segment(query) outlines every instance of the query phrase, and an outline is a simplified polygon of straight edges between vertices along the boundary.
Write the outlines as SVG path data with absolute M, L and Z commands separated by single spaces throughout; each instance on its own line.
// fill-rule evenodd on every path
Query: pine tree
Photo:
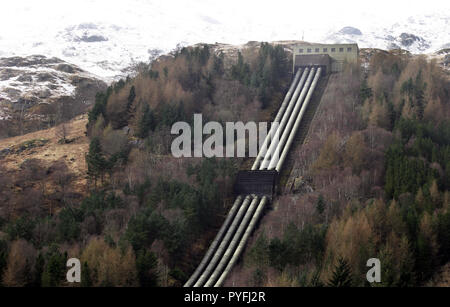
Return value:
M 258 267 L 263 268 L 267 267 L 269 263 L 269 242 L 264 232 L 258 237 L 258 238 L 250 250 L 248 258 L 250 261 Z
M 59 285 L 64 278 L 64 274 L 66 270 L 67 253 L 62 254 L 59 252 L 58 247 L 55 245 L 50 248 L 51 249 L 47 256 L 47 263 L 45 267 L 44 271 L 42 275 L 42 286 L 47 287 L 55 287 Z
M 364 79 L 361 85 L 359 96 L 360 98 L 360 102 L 362 103 L 367 99 L 372 97 L 373 96 L 372 89 L 368 86 L 367 79 Z
M 85 158 L 88 166 L 88 175 L 94 178 L 95 186 L 97 186 L 97 180 L 100 175 L 103 180 L 103 175 L 107 166 L 107 162 L 103 155 L 99 138 L 95 136 L 91 141 L 88 153 Z
M 323 287 L 324 285 L 322 281 L 320 279 L 320 272 L 321 274 L 320 268 L 319 268 L 315 270 L 312 276 L 308 286 L 311 287 Z
M 350 267 L 348 263 L 348 261 L 341 257 L 339 257 L 338 262 L 335 267 L 334 269 L 332 278 L 329 280 L 328 285 L 330 287 L 351 287 L 352 283 L 352 275 Z
M 128 99 L 127 103 L 128 102 L 127 106 L 128 110 L 129 110 L 132 104 L 133 103 L 136 96 L 135 88 L 136 87 L 132 86 L 129 93 Z
M 237 64 L 232 66 L 231 73 L 233 79 L 238 80 L 243 84 L 245 85 L 249 85 L 250 81 L 250 68 L 249 64 L 245 63 L 242 55 L 239 51 L 238 56 L 238 60 Z
M 423 118 L 424 113 L 425 103 L 424 93 L 426 88 L 426 84 L 422 79 L 422 71 L 420 70 L 417 75 L 416 78 L 414 86 L 415 105 L 417 106 L 417 111 L 416 111 L 418 118 L 418 119 L 422 120 Z
M 40 253 L 36 259 L 34 274 L 35 277 L 34 278 L 33 286 L 38 287 L 40 287 L 42 284 L 42 277 L 44 269 L 45 264 L 45 260 L 42 254 Z
M 136 136 L 140 138 L 146 138 L 148 135 L 150 130 L 154 130 L 155 128 L 155 119 L 153 113 L 150 109 L 149 105 L 145 103 L 143 107 L 142 114 L 142 115 L 138 123 L 137 131 Z
M 320 216 L 324 211 L 325 209 L 325 202 L 322 194 L 320 194 L 317 202 L 316 209 Z
M 141 286 L 146 287 L 154 287 L 158 286 L 158 277 L 156 272 L 157 266 L 157 258 L 153 252 L 142 249 L 137 253 L 136 262 L 136 267 L 140 284 Z
M 90 273 L 90 269 L 87 262 L 84 262 L 83 265 L 81 272 L 81 287 L 91 287 L 92 285 L 92 281 Z

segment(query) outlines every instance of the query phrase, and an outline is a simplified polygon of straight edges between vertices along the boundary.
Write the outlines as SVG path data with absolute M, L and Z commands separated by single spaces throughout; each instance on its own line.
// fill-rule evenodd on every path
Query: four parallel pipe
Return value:
M 297 131 L 307 107 L 311 98 L 313 92 L 314 92 L 315 88 L 317 85 L 319 78 L 321 74 L 322 68 L 319 67 L 317 71 L 310 89 L 301 109 L 300 113 L 298 115 L 297 119 L 293 128 L 293 133 L 289 137 L 289 138 L 284 148 L 280 158 L 277 164 L 276 165 L 276 169 L 279 173 L 281 169 L 285 159 L 289 151 L 291 145 L 295 136 L 295 132 Z
M 238 246 L 235 250 L 233 255 L 227 266 L 213 287 L 220 287 L 223 283 L 229 273 L 237 261 L 245 246 L 247 242 L 249 237 L 255 228 L 257 222 L 260 218 L 268 201 L 267 196 L 263 196 L 257 208 L 255 213 L 246 229 L 244 234 L 241 239 Z M 314 79 L 308 91 L 306 98 L 298 115 L 294 126 L 290 132 L 289 138 L 283 150 L 282 155 L 277 163 L 276 170 L 280 172 L 282 166 L 299 126 L 309 102 L 312 95 L 318 82 L 318 80 L 321 74 L 321 68 L 319 67 L 315 74 Z
M 305 86 L 305 79 L 309 72 L 309 68 L 306 68 L 303 73 L 299 83 L 294 94 L 291 99 L 287 108 L 282 117 L 281 122 L 274 122 L 278 125 L 274 135 L 271 139 L 271 143 L 267 152 L 262 160 L 260 167 L 262 169 L 266 169 L 268 164 L 269 163 L 275 149 L 278 148 L 278 141 L 280 135 L 283 131 L 287 121 L 291 115 L 292 109 L 297 105 L 298 101 L 297 99 L 300 92 L 303 88 L 308 86 L 308 80 Z
M 236 200 L 225 221 L 198 267 L 189 279 L 184 286 L 188 287 L 192 286 L 196 287 L 201 286 L 207 277 L 207 276 L 216 263 L 221 256 L 222 249 L 217 249 L 218 244 L 223 237 L 225 231 L 232 233 L 228 228 L 233 218 L 237 220 L 235 217 L 236 211 L 242 200 L 240 195 Z M 297 97 L 299 89 L 298 84 L 303 84 L 304 80 L 304 76 L 298 83 L 302 71 L 299 69 L 279 110 L 274 122 L 278 122 L 285 113 L 286 107 Z M 270 140 L 270 135 L 275 133 L 275 129 L 278 128 L 278 125 L 272 125 L 269 133 L 266 137 L 264 141 L 263 149 L 267 148 L 267 145 Z M 258 158 L 262 156 L 262 151 L 260 151 L 257 158 L 252 166 L 252 170 L 256 169 L 259 163 Z M 228 240 L 223 240 L 220 246 L 224 246 Z M 296 88 L 295 92 L 292 91 Z M 295 97 L 292 97 L 293 93 Z
M 201 275 L 197 282 L 194 285 L 194 287 L 198 287 L 202 286 L 207 280 L 209 278 L 217 263 L 221 258 L 223 252 L 226 248 L 230 239 L 238 225 L 242 217 L 246 211 L 251 200 L 252 196 L 248 195 L 245 199 L 231 225 L 225 235 L 211 260 L 205 270 Z
M 244 200 L 242 196 L 237 197 L 225 221 L 196 270 L 185 284 L 184 287 L 215 286 L 221 286 L 242 252 L 248 239 L 262 214 L 268 199 L 265 195 L 261 199 L 254 195 L 247 195 Z M 320 76 L 321 68 L 315 69 L 306 68 L 303 72 L 299 69 L 282 103 L 269 132 L 253 165 L 252 170 L 275 169 L 279 172 L 282 166 L 316 85 Z M 281 142 L 277 141 L 281 134 Z M 278 156 L 281 149 L 281 157 Z M 305 84 L 306 75 L 308 78 Z
M 234 217 L 239 206 L 242 200 L 242 196 L 239 195 L 236 199 L 227 217 L 209 248 L 196 270 L 185 284 L 185 287 L 189 287 L 193 285 L 194 281 L 196 281 L 198 277 L 205 267 L 223 236 L 225 232 L 228 228 L 231 222 Z
M 298 113 L 303 105 L 304 99 L 306 95 L 309 91 L 310 87 L 316 72 L 315 68 L 311 68 L 306 85 L 303 89 L 293 111 L 286 124 L 286 129 L 284 129 L 282 133 L 281 138 L 277 140 L 279 144 L 273 152 L 274 156 L 270 160 L 267 166 L 268 170 L 274 169 L 275 165 L 279 162 L 280 150 L 284 148 L 284 145 L 288 136 L 291 134 L 292 128 L 296 119 Z
M 301 69 L 299 69 L 296 74 L 294 79 L 284 99 L 274 120 L 274 123 L 278 123 L 283 115 L 288 103 L 291 99 L 293 92 L 294 89 L 300 77 L 301 73 Z M 266 137 L 264 141 L 252 167 L 252 170 L 256 170 L 259 165 L 261 158 L 265 155 L 268 144 L 275 132 L 275 129 L 279 127 L 278 126 L 272 125 L 269 131 L 268 136 L 272 136 L 270 137 Z
M 239 227 L 233 237 L 233 238 L 224 254 L 221 260 L 205 285 L 207 287 L 213 286 L 216 279 L 219 278 L 222 271 L 225 266 L 228 262 L 229 258 L 232 256 L 236 246 L 240 241 L 240 239 L 245 230 L 246 226 L 250 220 L 258 204 L 259 197 L 255 197 L 252 202 L 245 215 Z
M 295 118 L 302 105 L 305 96 L 312 81 L 315 71 L 313 67 L 309 73 L 308 78 L 305 85 L 302 89 L 300 96 L 297 101 L 292 105 L 296 106 L 290 115 L 284 117 L 277 134 L 275 138 L 275 142 L 272 142 L 267 154 L 267 155 L 271 155 L 265 159 L 262 165 L 264 169 L 265 168 L 269 169 L 270 165 L 278 162 L 280 153 L 280 149 L 283 147 L 286 135 L 290 134 L 292 125 Z M 281 135 L 281 140 L 279 139 Z

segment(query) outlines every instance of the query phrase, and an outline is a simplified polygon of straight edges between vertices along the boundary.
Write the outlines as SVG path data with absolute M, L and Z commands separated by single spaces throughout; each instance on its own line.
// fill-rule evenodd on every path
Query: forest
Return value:
M 6 180 L 6 172 L 0 165 L 0 200 L 6 203 L 20 203 L 30 199 L 26 206 L 11 206 L 0 214 L 0 282 L 2 286 L 65 286 L 66 260 L 74 256 L 82 261 L 82 286 L 182 286 L 199 263 L 234 200 L 233 185 L 236 173 L 249 163 L 244 159 L 173 158 L 170 152 L 170 125 L 181 120 L 191 123 L 194 113 L 202 113 L 204 121 L 271 121 L 290 83 L 290 53 L 280 45 L 262 43 L 255 48 L 239 50 L 233 58 L 206 45 L 182 48 L 141 67 L 136 76 L 118 81 L 96 96 L 96 103 L 89 112 L 86 130 L 91 144 L 85 155 L 88 183 L 82 196 L 71 190 L 72 176 L 61 163 L 50 169 L 43 168 L 37 160 L 25 160 L 20 176 Z M 284 170 L 301 182 L 297 189 L 282 188 L 275 201 L 266 212 L 245 253 L 227 281 L 229 286 L 420 286 L 439 284 L 440 272 L 450 260 L 450 90 L 448 74 L 434 62 L 423 57 L 378 50 L 371 56 L 367 70 L 360 65 L 347 65 L 343 72 L 331 76 L 305 143 L 293 149 L 293 170 Z M 365 277 L 368 258 L 380 258 L 382 265 L 382 283 L 368 284 Z M 13 193 L 7 186 L 21 187 L 26 193 Z M 44 179 L 51 183 L 52 190 L 40 184 Z
M 285 286 L 377 286 L 394 287 L 446 285 L 441 276 L 448 272 L 450 227 L 448 172 L 450 136 L 448 75 L 437 64 L 422 57 L 379 50 L 371 57 L 368 68 L 347 67 L 341 75 L 331 77 L 306 141 L 294 154 L 296 162 L 290 175 L 299 179 L 300 185 L 295 189 L 284 189 L 277 202 L 265 216 L 240 266 L 236 269 L 226 285 Z M 381 283 L 369 284 L 366 279 L 367 268 L 366 263 L 369 258 L 379 258 L 381 263 Z
M 12 183 L 0 181 L 0 187 L 10 185 L 22 188 L 24 198 L 7 189 L 1 189 L 0 197 L 10 204 L 23 203 L 25 198 L 35 200 L 27 205 L 9 206 L 0 220 L 1 233 L 0 250 L 0 279 L 3 286 L 65 286 L 66 260 L 74 256 L 82 261 L 82 286 L 181 286 L 195 266 L 233 201 L 232 187 L 235 175 L 243 161 L 239 159 L 174 159 L 170 153 L 171 125 L 180 120 L 191 122 L 194 113 L 202 113 L 204 118 L 219 121 L 269 119 L 275 106 L 272 102 L 280 100 L 289 82 L 289 60 L 284 48 L 264 43 L 243 60 L 243 55 L 239 53 L 237 62 L 226 68 L 223 53 L 216 53 L 207 45 L 181 49 L 148 65 L 142 65 L 136 77 L 118 81 L 96 95 L 96 102 L 88 114 L 87 133 L 91 141 L 85 156 L 88 182 L 84 198 L 72 190 L 73 176 L 61 162 L 46 170 L 38 160 L 26 160 L 22 166 L 23 171 Z M 62 144 L 67 142 L 65 133 L 60 133 Z M 53 189 L 48 189 L 45 180 Z

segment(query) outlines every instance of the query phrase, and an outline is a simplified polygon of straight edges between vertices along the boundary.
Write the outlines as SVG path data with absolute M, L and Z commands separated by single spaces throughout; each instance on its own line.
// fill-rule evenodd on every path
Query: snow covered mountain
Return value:
M 31 55 L 33 56 L 0 58 L 0 123 L 8 122 L 6 134 L 4 125 L 0 127 L 1 131 L 0 137 L 14 135 L 20 132 L 35 131 L 57 120 L 66 120 L 84 112 L 88 107 L 94 103 L 96 93 L 106 89 L 106 84 L 89 73 L 72 64 L 63 61 L 57 58 L 49 58 L 39 55 Z
M 179 46 L 201 43 L 220 43 L 240 44 L 250 41 L 301 40 L 316 42 L 356 42 L 362 47 L 374 47 L 383 49 L 402 48 L 414 53 L 431 53 L 450 46 L 450 10 L 447 2 L 441 2 L 437 5 L 398 1 L 403 5 L 393 6 L 392 1 L 382 0 L 363 8 L 360 1 L 349 1 L 344 10 L 341 2 L 304 4 L 298 1 L 224 1 L 206 0 L 184 1 L 150 1 L 146 0 L 114 1 L 95 0 L 62 2 L 50 0 L 34 1 L 17 0 L 10 3 L 2 3 L 2 11 L 7 12 L 0 20 L 0 57 L 25 56 L 39 54 L 49 57 L 56 57 L 73 64 L 108 81 L 127 75 L 136 64 L 142 61 L 146 62 Z

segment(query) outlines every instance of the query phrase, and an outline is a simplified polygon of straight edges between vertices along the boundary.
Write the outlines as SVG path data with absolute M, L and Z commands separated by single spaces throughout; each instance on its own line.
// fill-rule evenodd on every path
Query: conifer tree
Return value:
M 322 214 L 324 212 L 325 208 L 325 202 L 322 194 L 320 194 L 317 202 L 316 209 L 319 214 Z
M 103 175 L 107 166 L 107 162 L 103 155 L 99 138 L 95 136 L 91 141 L 88 154 L 86 156 L 86 160 L 88 167 L 88 175 L 92 177 L 95 183 L 95 188 L 97 185 L 97 180 L 99 176 L 103 179 Z
M 66 270 L 67 253 L 61 254 L 58 249 L 57 245 L 53 245 L 50 249 L 51 249 L 47 255 L 47 262 L 44 271 L 42 275 L 42 286 L 47 287 L 55 287 L 59 285 L 64 278 L 64 274 Z
M 130 92 L 128 98 L 128 109 L 130 108 L 132 103 L 133 103 L 136 96 L 135 89 L 135 88 L 133 85 L 130 90 Z
M 81 272 L 81 286 L 84 287 L 91 287 L 92 285 L 92 281 L 90 273 L 90 269 L 87 262 L 84 262 L 83 265 Z
M 157 258 L 153 252 L 143 249 L 142 249 L 137 253 L 136 262 L 136 266 L 139 280 L 141 286 L 146 287 L 154 287 L 158 286 L 158 278 L 156 270 L 157 268 Z
M 137 131 L 136 136 L 140 138 L 146 138 L 148 135 L 150 130 L 154 130 L 155 128 L 155 119 L 153 114 L 149 106 L 145 103 L 143 107 L 142 114 L 142 115 L 138 123 Z
M 333 273 L 332 278 L 329 280 L 328 285 L 330 287 L 351 287 L 352 283 L 352 276 L 351 269 L 349 265 L 347 260 L 341 257 L 339 257 L 338 262 L 335 267 Z

